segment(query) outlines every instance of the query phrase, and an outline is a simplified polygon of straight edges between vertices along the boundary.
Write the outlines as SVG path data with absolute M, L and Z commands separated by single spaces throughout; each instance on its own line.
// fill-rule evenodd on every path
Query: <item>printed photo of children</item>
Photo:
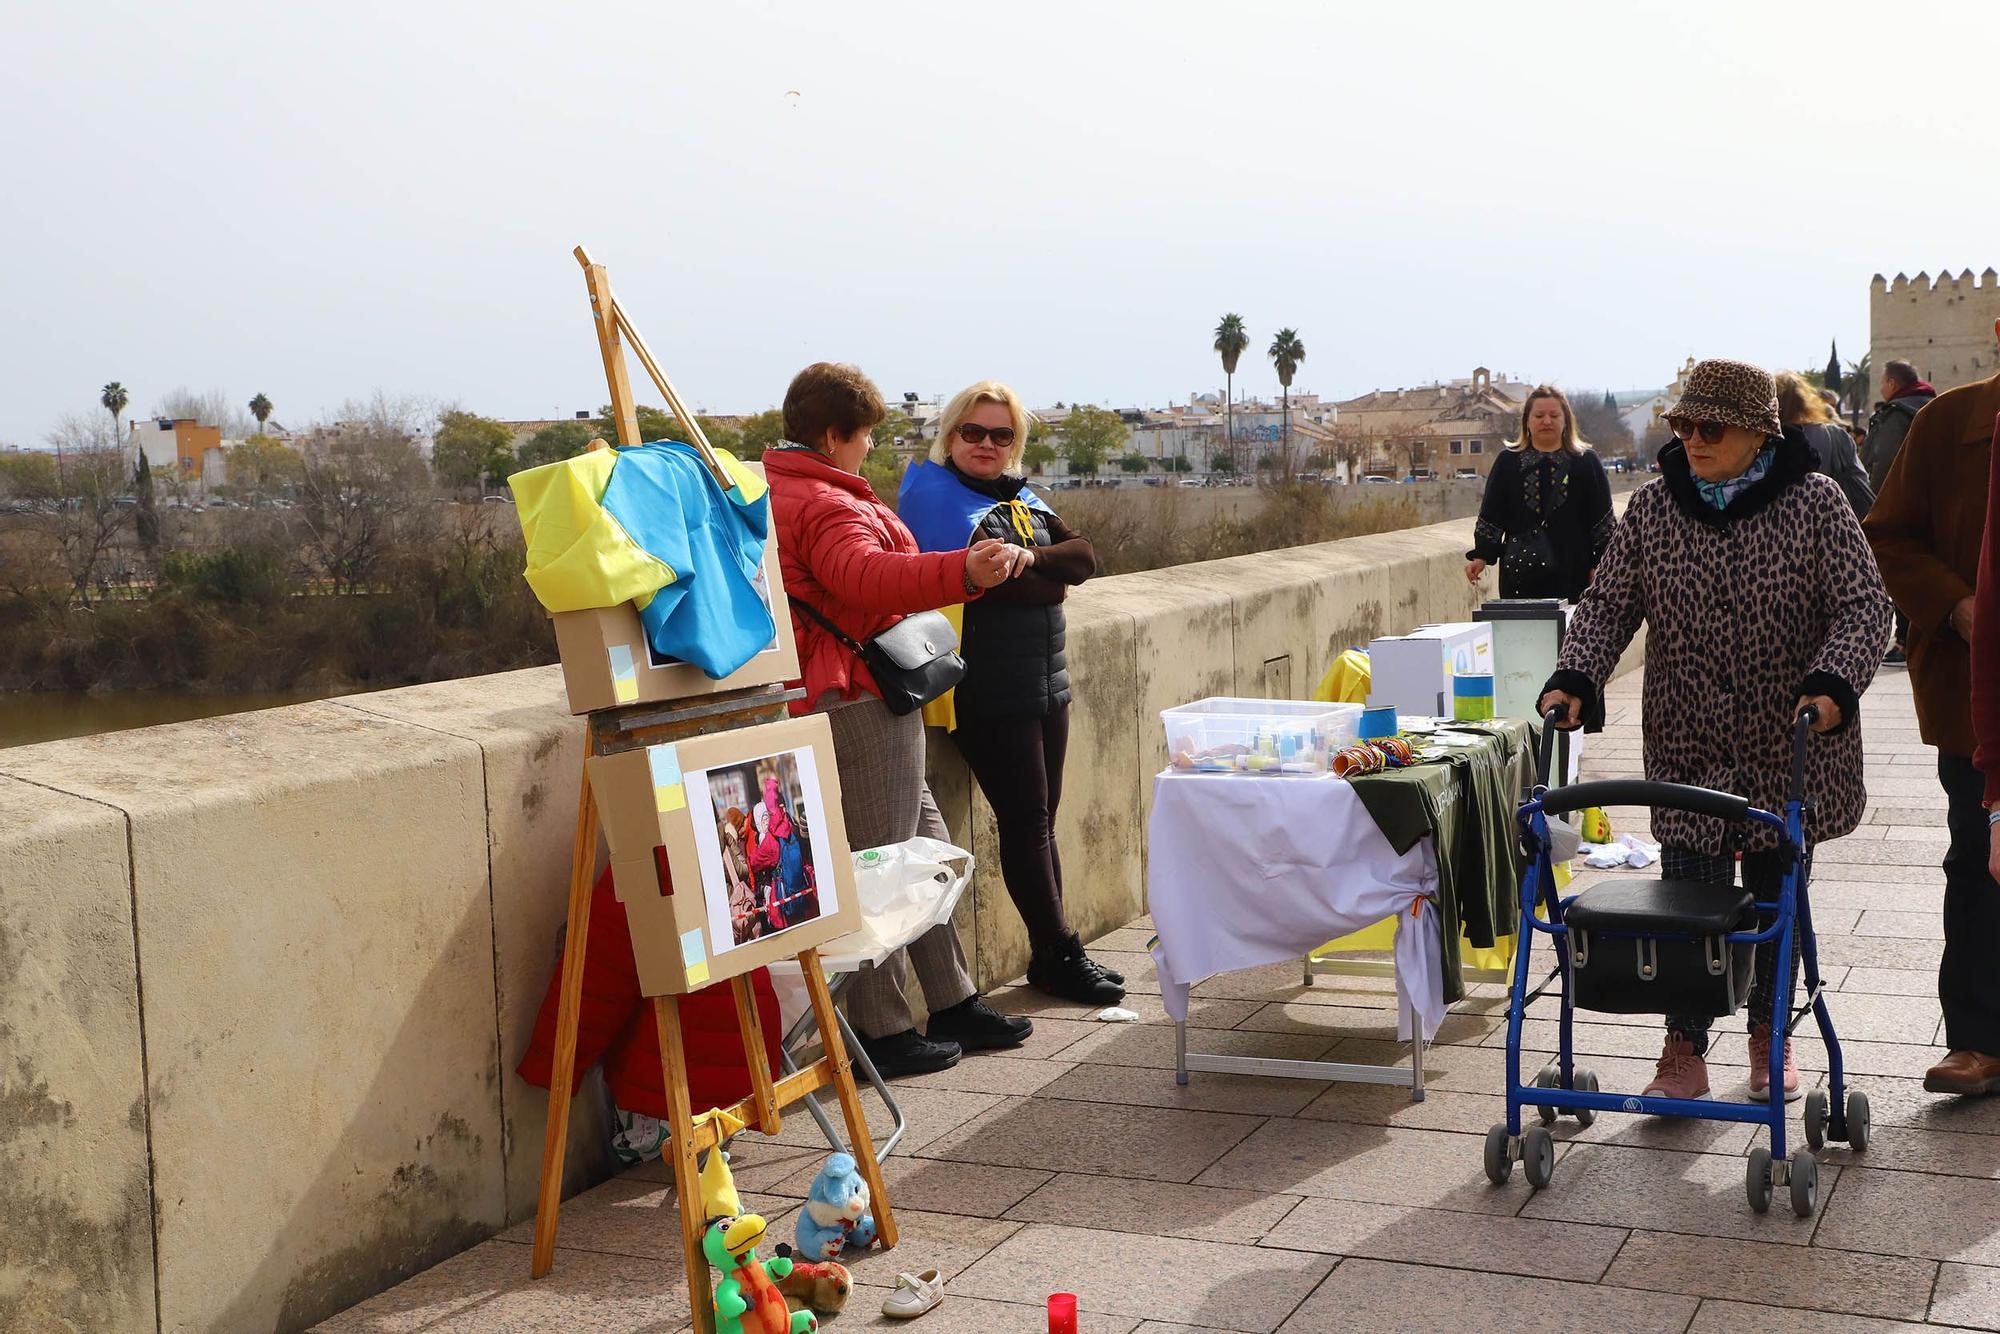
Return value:
M 799 755 L 789 752 L 707 771 L 706 780 L 716 823 L 723 882 L 733 942 L 742 945 L 820 916 L 819 873 L 812 843 L 806 783 L 802 780 Z

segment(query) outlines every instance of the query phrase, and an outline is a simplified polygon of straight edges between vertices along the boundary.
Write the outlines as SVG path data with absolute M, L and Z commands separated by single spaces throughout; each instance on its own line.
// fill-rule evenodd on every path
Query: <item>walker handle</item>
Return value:
M 1816 705 L 1806 704 L 1799 712 L 1794 722 L 1792 769 L 1789 793 L 1792 800 L 1804 801 L 1805 774 L 1811 728 L 1821 719 Z
M 1542 718 L 1544 723 L 1538 748 L 1537 761 L 1538 785 L 1544 788 L 1548 787 L 1555 738 L 1559 723 L 1565 720 L 1567 715 L 1566 707 L 1558 705 L 1549 709 Z

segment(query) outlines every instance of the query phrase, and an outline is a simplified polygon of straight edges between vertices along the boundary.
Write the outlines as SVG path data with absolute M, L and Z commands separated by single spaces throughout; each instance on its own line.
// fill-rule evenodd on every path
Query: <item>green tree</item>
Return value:
M 504 481 L 513 460 L 512 438 L 507 428 L 495 420 L 464 411 L 449 411 L 442 414 L 434 440 L 432 454 L 432 469 L 439 479 L 454 487 L 472 487 L 486 480 L 497 483 Z
M 738 449 L 742 458 L 759 459 L 766 449 L 782 442 L 786 438 L 782 410 L 769 409 L 745 419 L 740 428 Z M 880 443 L 879 434 L 875 439 Z
M 1249 341 L 1247 331 L 1240 315 L 1229 313 L 1222 317 L 1215 331 L 1213 348 L 1220 355 L 1226 378 L 1225 402 L 1226 420 L 1225 438 L 1233 443 L 1233 376 L 1241 354 L 1247 349 Z
M 1867 409 L 1871 395 L 1874 391 L 1872 361 L 1872 353 L 1864 353 L 1857 361 L 1849 362 L 1844 378 L 1845 388 L 1844 396 L 1846 405 L 1851 412 L 1858 413 Z
M 1062 437 L 1064 451 L 1073 472 L 1085 475 L 1095 474 L 1105 460 L 1122 452 L 1130 435 L 1116 412 L 1093 406 L 1079 406 L 1070 411 L 1063 425 Z
M 258 432 L 262 433 L 273 410 L 273 404 L 264 393 L 258 392 L 246 406 L 258 424 Z
M 139 456 L 135 479 L 135 492 L 137 497 L 136 534 L 141 547 L 150 553 L 156 550 L 159 544 L 160 528 L 154 493 L 153 480 L 149 461 L 142 449 Z
M 873 445 L 878 448 L 893 448 L 900 439 L 906 447 L 918 443 L 919 432 L 914 420 L 902 411 L 892 409 L 872 433 Z
M 1023 454 L 1023 464 L 1030 472 L 1040 472 L 1044 470 L 1059 457 L 1057 450 L 1044 440 L 1034 439 L 1031 432 L 1031 441 L 1025 448 Z
M 893 507 L 899 495 L 902 476 L 906 466 L 905 461 L 891 449 L 873 447 L 861 463 L 861 474 L 878 496 Z
M 231 487 L 256 496 L 275 495 L 298 485 L 304 474 L 303 459 L 296 450 L 267 435 L 257 434 L 230 448 L 225 457 L 227 482 Z
M 583 453 L 591 439 L 600 438 L 589 422 L 572 420 L 554 423 L 534 433 L 518 449 L 510 471 L 517 472 L 574 457 Z
M 1838 394 L 1843 390 L 1841 363 L 1837 349 L 1837 340 L 1832 340 L 1830 347 L 1830 358 L 1822 377 L 1822 385 Z
M 635 410 L 640 444 L 669 439 L 686 439 L 677 421 L 670 412 L 645 404 L 637 404 Z M 620 445 L 616 422 L 611 405 L 601 406 L 596 422 L 592 423 L 595 432 L 609 444 Z
M 122 413 L 129 401 L 129 394 L 121 382 L 113 381 L 105 385 L 101 393 L 100 402 L 113 416 L 113 444 L 117 443 L 121 434 L 120 419 Z
M 1288 455 L 1291 442 L 1289 407 L 1289 388 L 1297 368 L 1306 359 L 1306 350 L 1295 330 L 1286 327 L 1278 332 L 1268 352 L 1278 376 L 1283 394 L 1283 415 L 1284 425 L 1283 448 Z
M 1129 474 L 1139 474 L 1147 471 L 1150 466 L 1150 461 L 1142 455 L 1136 452 L 1128 452 L 1119 458 L 1118 465 L 1123 471 Z
M 35 501 L 52 500 L 58 496 L 60 480 L 55 458 L 50 454 L 35 449 L 0 454 L 0 498 Z

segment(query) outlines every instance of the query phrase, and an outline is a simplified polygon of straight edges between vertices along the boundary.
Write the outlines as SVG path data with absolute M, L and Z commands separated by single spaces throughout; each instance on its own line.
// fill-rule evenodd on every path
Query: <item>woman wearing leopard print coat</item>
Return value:
M 1693 368 L 1682 398 L 1665 414 L 1677 437 L 1660 455 L 1661 478 L 1635 493 L 1569 628 L 1541 707 L 1565 706 L 1570 725 L 1602 726 L 1602 690 L 1642 620 L 1648 628 L 1643 679 L 1645 777 L 1736 793 L 1767 810 L 1781 810 L 1789 787 L 1791 722 L 1808 701 L 1820 710 L 1807 770 L 1808 847 L 1853 831 L 1866 801 L 1858 708 L 1892 633 L 1892 608 L 1862 529 L 1835 482 L 1813 471 L 1814 456 L 1802 432 L 1781 426 L 1772 375 L 1747 363 L 1710 359 Z M 1666 878 L 1731 882 L 1740 850 L 1744 884 L 1761 902 L 1774 900 L 1787 863 L 1775 832 L 1761 826 L 1729 826 L 1711 817 L 1661 809 L 1653 818 Z M 1670 1017 L 1663 1056 L 1649 1093 L 1687 1099 L 1707 1094 L 1708 1019 Z M 1757 947 L 1755 985 L 1750 1000 L 1750 1096 L 1769 1097 L 1769 1024 L 1775 979 L 1775 945 Z M 1797 1097 L 1798 1079 L 1787 1039 L 1783 1096 Z

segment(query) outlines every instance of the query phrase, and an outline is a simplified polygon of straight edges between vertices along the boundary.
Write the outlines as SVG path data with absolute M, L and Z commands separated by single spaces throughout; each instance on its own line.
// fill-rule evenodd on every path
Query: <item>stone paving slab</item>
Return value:
M 913 1131 L 884 1169 L 904 1239 L 897 1251 L 854 1257 L 855 1299 L 828 1331 L 888 1328 L 878 1309 L 899 1272 L 936 1265 L 949 1276 L 946 1302 L 916 1328 L 944 1334 L 1041 1334 L 1048 1292 L 1079 1292 L 1087 1334 L 1424 1330 L 1486 1324 L 1511 1330 L 1846 1331 L 2000 1327 L 2000 1101 L 1944 1099 L 1922 1092 L 1921 1073 L 1940 1056 L 1936 977 L 1943 892 L 1941 802 L 1901 672 L 1888 671 L 1868 696 L 1868 826 L 1823 850 L 1814 887 L 1824 976 L 1854 1083 L 1871 1094 L 1876 1138 L 1865 1155 L 1832 1145 L 1822 1154 L 1820 1216 L 1752 1215 L 1743 1199 L 1743 1155 L 1765 1135 L 1757 1126 L 1604 1115 L 1589 1129 L 1559 1121 L 1556 1179 L 1545 1191 L 1487 1184 L 1480 1164 L 1484 1130 L 1503 1115 L 1505 988 L 1477 984 L 1426 1056 L 1429 1095 L 1420 1103 L 1393 1087 L 1195 1073 L 1186 1087 L 1173 1082 L 1173 1040 L 1145 947 L 1154 925 L 1143 917 L 1103 938 L 1095 952 L 1132 979 L 1137 1024 L 1111 1025 L 1017 984 L 994 991 L 994 1004 L 1038 1024 L 1030 1043 L 899 1085 Z M 335 1330 L 629 1330 L 682 1334 L 687 1318 L 668 1169 L 654 1161 L 566 1204 L 556 1274 L 530 1284 L 523 1227 L 454 1258 L 329 1323 Z M 1408 1066 L 1409 1044 L 1395 1042 L 1389 982 L 1324 974 L 1308 987 L 1293 964 L 1212 978 L 1195 988 L 1190 1040 L 1201 1049 Z M 794 1110 L 777 1142 L 746 1133 L 733 1146 L 738 1183 L 784 1234 L 826 1150 L 809 1118 Z M 1659 1049 L 1661 1021 L 1651 1016 L 1577 1015 L 1577 1046 L 1608 1089 L 1643 1087 Z M 1591 750 L 1590 774 L 1638 765 L 1637 678 L 1612 690 L 1611 728 Z M 1716 1023 L 1709 1071 L 1719 1096 L 1740 1096 L 1747 1078 L 1743 1016 Z M 1807 1086 L 1826 1082 L 1827 1053 L 1809 1023 L 1795 1045 Z M 1527 1027 L 1529 1073 L 1551 1058 L 1555 1023 L 1535 1016 Z M 1616 828 L 1644 831 L 1646 812 L 1618 810 Z M 865 1094 L 878 1134 L 888 1128 L 884 1107 Z M 1799 1143 L 1801 1104 L 1792 1104 L 1789 1135 Z M 1589 871 L 1579 885 L 1622 874 Z

